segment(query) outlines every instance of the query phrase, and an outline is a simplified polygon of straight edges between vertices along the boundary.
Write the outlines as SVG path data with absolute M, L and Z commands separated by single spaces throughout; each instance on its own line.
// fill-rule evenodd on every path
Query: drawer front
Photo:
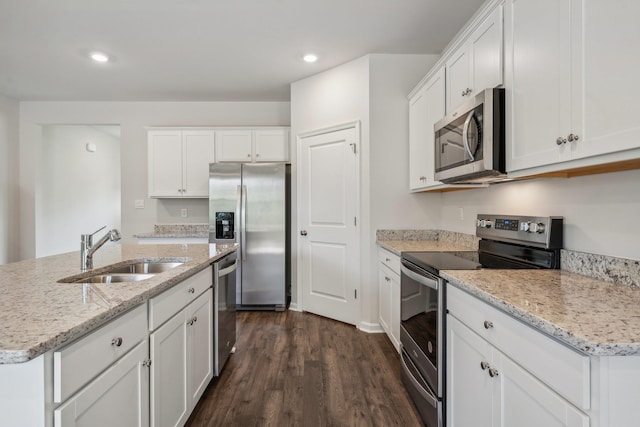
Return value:
M 590 357 L 578 352 L 471 295 L 451 285 L 447 285 L 447 310 L 467 326 L 569 401 L 585 411 L 590 408 Z
M 384 264 L 397 274 L 400 275 L 401 267 L 400 257 L 396 255 L 385 249 L 379 248 L 378 253 L 378 257 L 380 262 Z
M 148 335 L 147 318 L 147 308 L 144 304 L 112 321 L 86 336 L 54 352 L 54 402 L 59 403 L 65 400 L 81 387 L 125 354 Z
M 149 300 L 149 330 L 154 330 L 168 320 L 184 307 L 194 300 L 213 284 L 213 272 L 211 266 L 204 270 L 190 277 L 159 295 Z

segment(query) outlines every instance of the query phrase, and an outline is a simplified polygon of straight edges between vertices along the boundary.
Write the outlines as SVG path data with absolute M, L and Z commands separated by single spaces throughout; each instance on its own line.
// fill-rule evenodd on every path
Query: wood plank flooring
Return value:
M 419 416 L 401 382 L 399 356 L 385 334 L 369 334 L 359 331 L 355 327 L 308 313 L 288 311 L 284 312 L 238 312 L 236 353 L 231 356 L 220 377 L 213 380 L 187 423 L 188 427 L 215 426 L 422 426 Z

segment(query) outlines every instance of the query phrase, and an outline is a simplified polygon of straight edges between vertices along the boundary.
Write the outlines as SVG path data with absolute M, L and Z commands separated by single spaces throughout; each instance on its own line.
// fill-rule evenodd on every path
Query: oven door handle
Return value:
M 438 291 L 439 286 L 437 280 L 421 275 L 417 273 L 402 265 L 401 268 L 401 273 L 407 276 L 413 280 L 421 284 L 431 288 Z
M 411 363 L 414 371 L 418 372 L 417 368 L 416 368 L 414 363 L 405 355 L 401 354 L 401 366 L 410 381 L 414 387 L 423 398 L 425 400 L 432 406 L 437 409 L 438 400 L 434 393 L 424 387 L 415 379 L 414 375 L 408 365 L 405 359 L 409 359 L 408 363 Z

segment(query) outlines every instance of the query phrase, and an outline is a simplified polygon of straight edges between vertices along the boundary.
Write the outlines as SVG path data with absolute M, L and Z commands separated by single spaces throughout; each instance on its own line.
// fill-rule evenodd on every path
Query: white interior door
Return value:
M 302 286 L 302 306 L 303 310 L 355 325 L 359 320 L 359 305 L 356 300 L 359 287 L 359 246 L 357 218 L 359 194 L 358 189 L 358 145 L 356 127 L 304 137 L 300 141 L 298 198 L 299 202 L 299 241 L 300 279 Z

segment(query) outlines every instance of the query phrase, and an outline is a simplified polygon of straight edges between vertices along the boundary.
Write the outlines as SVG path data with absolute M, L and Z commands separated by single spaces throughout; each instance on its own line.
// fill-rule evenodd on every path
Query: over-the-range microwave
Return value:
M 435 139 L 435 179 L 442 182 L 453 184 L 494 182 L 506 179 L 505 160 L 505 91 L 501 88 L 483 90 L 434 125 Z

